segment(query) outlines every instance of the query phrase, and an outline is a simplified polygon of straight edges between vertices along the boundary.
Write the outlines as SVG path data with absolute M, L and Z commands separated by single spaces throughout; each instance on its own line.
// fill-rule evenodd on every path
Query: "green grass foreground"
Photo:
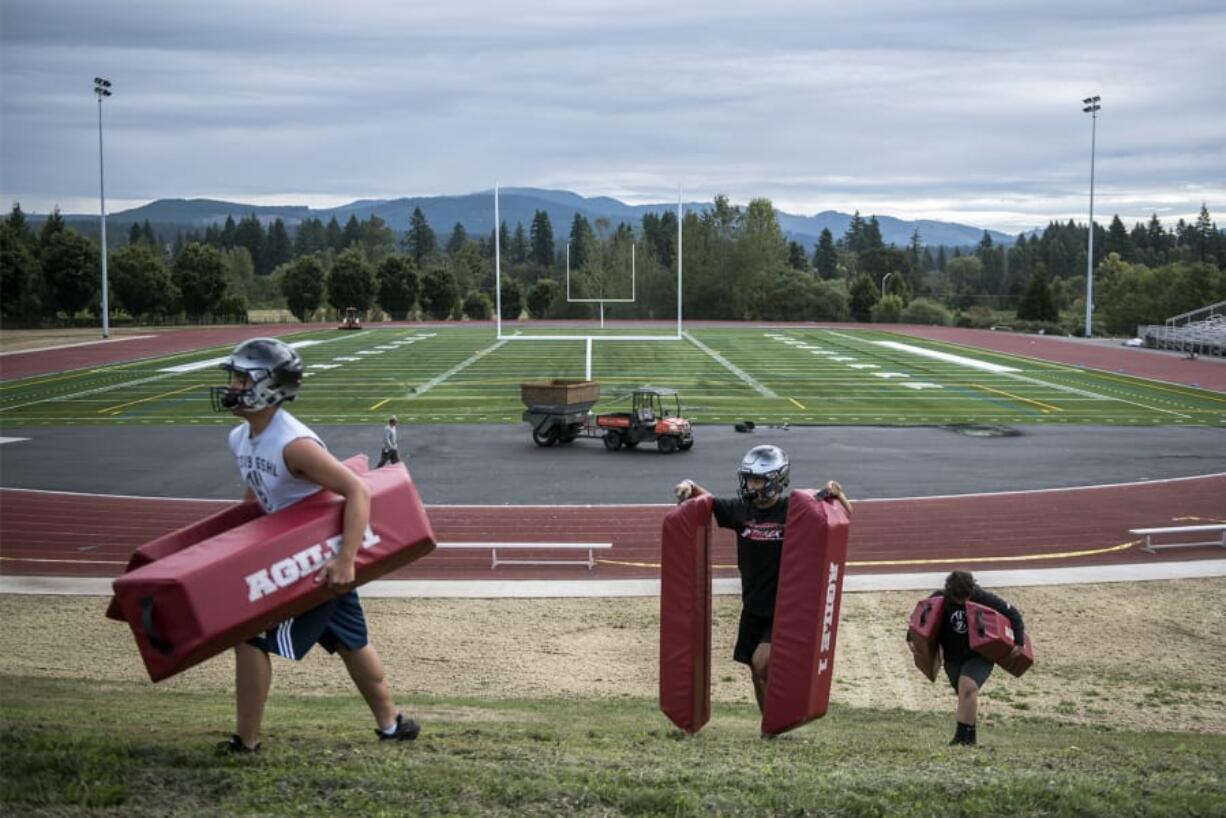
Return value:
M 772 742 L 758 739 L 756 713 L 747 707 L 718 707 L 711 723 L 692 740 L 671 727 L 650 701 L 556 701 L 417 700 L 410 709 L 425 723 L 419 741 L 405 746 L 376 742 L 357 697 L 276 695 L 271 698 L 263 753 L 231 758 L 213 750 L 233 719 L 229 695 L 81 681 L 3 677 L 3 780 L 0 810 L 9 815 L 118 816 L 288 815 L 297 816 L 582 816 L 655 815 L 1038 816 L 1223 815 L 1226 811 L 1226 736 L 1080 728 L 1024 717 L 982 727 L 980 748 L 948 748 L 951 714 L 835 708 L 826 718 Z

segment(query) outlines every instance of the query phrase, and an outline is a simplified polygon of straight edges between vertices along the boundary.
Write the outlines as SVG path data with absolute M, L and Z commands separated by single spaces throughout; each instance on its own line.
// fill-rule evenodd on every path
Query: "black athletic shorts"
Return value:
M 368 643 L 367 630 L 363 611 L 355 590 L 344 595 L 324 603 L 296 617 L 291 618 L 268 630 L 262 635 L 249 639 L 248 643 L 266 652 L 295 660 L 302 659 L 317 642 L 330 653 L 334 653 L 339 646 L 354 652 Z
M 966 676 L 974 680 L 979 688 L 983 687 L 994 667 L 993 663 L 977 653 L 971 652 L 960 663 L 948 660 L 944 661 L 944 668 L 948 679 L 955 692 L 958 690 L 958 680 L 960 676 Z
M 743 609 L 741 614 L 737 640 L 733 655 L 734 661 L 748 665 L 752 665 L 752 656 L 759 644 L 771 642 L 773 617 L 763 617 L 748 612 Z

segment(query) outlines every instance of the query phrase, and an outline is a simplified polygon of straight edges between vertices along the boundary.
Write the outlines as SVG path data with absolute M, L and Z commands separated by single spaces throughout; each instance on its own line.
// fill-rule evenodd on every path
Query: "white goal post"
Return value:
M 504 335 L 501 311 L 501 267 L 499 186 L 494 185 L 495 296 L 496 339 L 500 341 L 585 341 L 586 348 L 585 380 L 592 380 L 591 370 L 592 344 L 594 340 L 646 342 L 673 341 L 683 340 L 683 315 L 682 311 L 683 259 L 682 246 L 683 202 L 680 187 L 678 193 L 677 220 L 677 299 L 676 330 L 674 334 L 630 335 L 607 335 L 577 334 L 542 335 L 517 333 Z M 618 301 L 625 303 L 627 299 L 581 299 L 589 301 Z M 568 254 L 567 273 L 567 290 L 568 300 L 572 300 L 569 296 L 569 258 Z M 632 288 L 634 279 L 634 245 L 632 245 Z M 603 303 L 601 303 L 601 316 L 603 328 Z

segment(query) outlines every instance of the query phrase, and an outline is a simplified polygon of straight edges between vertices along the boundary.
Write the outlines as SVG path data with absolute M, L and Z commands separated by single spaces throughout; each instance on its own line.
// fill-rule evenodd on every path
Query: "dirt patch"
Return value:
M 1036 665 L 1020 680 L 997 670 L 981 695 L 981 717 L 985 722 L 1029 716 L 1051 717 L 1077 723 L 1148 729 L 1226 732 L 1226 578 L 1006 590 L 1002 593 L 1023 611 L 1035 645 Z M 654 598 L 482 600 L 370 599 L 365 604 L 373 641 L 382 654 L 394 687 L 403 694 L 505 698 L 655 697 L 657 692 L 658 600 Z M 105 601 L 99 598 L 0 596 L 0 616 L 6 624 L 0 652 L 0 674 L 84 678 L 102 683 L 146 681 L 127 627 L 103 618 Z M 954 696 L 945 683 L 930 684 L 912 666 L 903 639 L 906 618 L 919 595 L 913 592 L 847 594 L 843 603 L 833 700 L 854 706 L 953 711 Z M 714 609 L 713 697 L 720 702 L 750 702 L 752 695 L 746 669 L 730 660 L 739 610 L 736 597 L 719 596 Z M 274 690 L 296 693 L 351 690 L 341 662 L 317 649 L 299 664 L 274 659 Z M 160 684 L 167 688 L 227 690 L 232 686 L 232 661 L 224 655 Z

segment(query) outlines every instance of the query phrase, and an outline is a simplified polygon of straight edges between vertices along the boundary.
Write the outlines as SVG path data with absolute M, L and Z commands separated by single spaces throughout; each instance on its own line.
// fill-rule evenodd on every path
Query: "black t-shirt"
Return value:
M 737 565 L 741 575 L 743 608 L 756 616 L 773 617 L 789 497 L 784 496 L 770 508 L 761 509 L 739 498 L 729 499 L 714 499 L 713 512 L 718 526 L 736 531 L 737 541 Z
M 956 605 L 946 596 L 943 607 L 943 619 L 940 631 L 940 643 L 945 660 L 953 662 L 963 662 L 972 652 L 969 646 L 969 628 L 964 605 Z M 976 586 L 970 596 L 970 601 L 995 609 L 1009 618 L 1013 629 L 1016 644 L 1024 644 L 1024 625 L 1020 612 L 999 596 Z M 944 596 L 942 592 L 934 592 L 932 596 Z

